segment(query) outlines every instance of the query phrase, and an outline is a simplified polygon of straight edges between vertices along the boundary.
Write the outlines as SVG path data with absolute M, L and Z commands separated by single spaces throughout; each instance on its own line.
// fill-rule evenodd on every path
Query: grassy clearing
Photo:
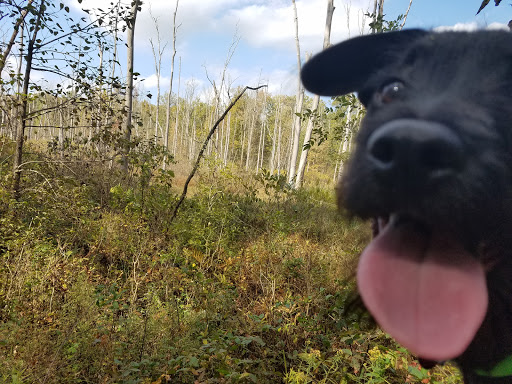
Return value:
M 331 188 L 311 187 L 296 192 L 288 190 L 278 177 L 241 175 L 235 170 L 216 168 L 214 162 L 207 163 L 176 220 L 170 225 L 169 218 L 179 190 L 174 188 L 169 174 L 152 178 L 152 183 L 141 183 L 137 176 L 128 179 L 105 166 L 67 163 L 59 165 L 42 161 L 24 176 L 25 193 L 18 203 L 9 197 L 9 167 L 2 162 L 0 194 L 0 378 L 0 382 L 17 383 L 462 383 L 456 369 L 449 365 L 427 372 L 409 355 L 375 327 L 366 316 L 350 306 L 354 298 L 352 275 L 356 259 L 369 236 L 368 225 L 338 214 Z

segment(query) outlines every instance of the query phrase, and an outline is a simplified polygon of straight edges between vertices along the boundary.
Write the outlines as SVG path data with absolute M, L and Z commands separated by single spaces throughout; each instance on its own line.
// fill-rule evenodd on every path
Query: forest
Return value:
M 210 76 L 205 98 L 194 81 L 180 83 L 181 61 L 175 58 L 180 0 L 171 2 L 174 11 L 170 84 L 157 87 L 156 95 L 135 86 L 139 74 L 133 62 L 137 15 L 146 11 L 146 1 L 113 2 L 101 9 L 85 9 L 78 15 L 67 2 L 40 0 L 1 0 L 0 13 L 0 382 L 5 383 L 438 383 L 462 383 L 457 367 L 448 363 L 429 370 L 380 330 L 360 305 L 354 279 L 357 258 L 370 236 L 370 225 L 337 209 L 334 186 L 350 153 L 352 138 L 365 111 L 353 95 L 326 100 L 304 94 L 299 82 L 296 96 L 271 93 L 265 83 L 234 87 L 229 75 L 229 64 L 241 37 L 234 35 L 219 77 Z M 367 14 L 368 33 L 403 28 L 407 14 L 386 21 L 382 1 L 374 0 Z M 151 41 L 157 75 L 162 67 L 162 49 L 160 39 Z M 333 0 L 327 0 L 327 26 L 334 10 Z M 300 43 L 297 37 L 297 62 L 301 65 Z M 323 46 L 329 46 L 328 27 Z

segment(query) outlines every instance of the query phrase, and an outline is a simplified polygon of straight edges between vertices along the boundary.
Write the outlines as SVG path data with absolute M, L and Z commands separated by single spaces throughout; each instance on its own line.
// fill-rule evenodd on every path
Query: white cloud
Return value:
M 295 29 L 293 8 L 289 1 L 266 1 L 261 4 L 247 6 L 229 10 L 222 19 L 222 23 L 226 25 L 239 25 L 242 36 L 249 44 L 255 47 L 266 47 L 295 52 Z M 325 25 L 326 9 L 324 0 L 297 0 L 297 8 L 299 31 L 299 38 L 302 51 L 316 52 L 321 50 Z M 339 41 L 353 35 L 358 34 L 365 24 L 363 20 L 369 1 L 356 0 L 353 4 L 337 8 L 334 14 L 331 36 L 331 41 Z M 347 20 L 349 20 L 350 28 L 348 26 Z
M 151 89 L 157 89 L 158 79 L 156 74 L 153 74 L 145 78 L 143 82 L 145 87 Z M 170 81 L 170 77 L 165 76 L 161 76 L 160 79 L 160 86 L 161 90 L 167 89 L 169 85 Z
M 294 95 L 296 91 L 297 85 L 297 74 L 291 71 L 288 71 L 277 69 L 271 71 L 268 75 L 268 90 L 271 94 L 275 95 L 279 94 Z
M 177 41 L 178 55 L 183 59 L 183 76 L 188 77 L 195 76 L 205 79 L 198 87 L 198 92 L 210 86 L 206 78 L 203 65 L 207 66 L 209 75 L 218 81 L 229 45 L 237 28 L 242 40 L 233 60 L 228 69 L 229 81 L 236 85 L 256 85 L 268 82 L 270 93 L 294 94 L 297 82 L 297 73 L 295 53 L 295 31 L 292 5 L 289 0 L 180 0 L 178 10 L 177 22 L 179 26 Z M 156 78 L 154 67 L 154 61 L 149 40 L 157 43 L 155 23 L 150 14 L 158 19 L 161 40 L 161 44 L 167 44 L 162 63 L 162 77 L 160 82 L 162 90 L 168 89 L 169 79 L 168 75 L 172 44 L 173 14 L 177 0 L 146 0 L 138 16 L 135 33 L 138 57 L 136 61 L 139 71 L 146 77 L 141 86 L 154 92 L 156 87 Z M 315 53 L 321 50 L 325 25 L 326 9 L 326 0 L 296 0 L 298 11 L 299 35 L 303 60 L 307 53 Z M 368 27 L 364 15 L 369 7 L 370 0 L 349 0 L 336 4 L 332 26 L 331 41 L 335 43 L 352 36 L 358 35 Z M 88 8 L 101 7 L 105 5 L 103 0 L 83 0 L 82 6 Z M 209 44 L 209 52 L 204 52 L 196 44 Z M 177 79 L 178 63 L 175 63 L 175 79 Z M 130 0 L 123 0 L 124 5 L 129 5 Z M 253 64 L 250 57 L 258 57 Z M 178 89 L 176 80 L 173 88 Z M 182 81 L 182 91 L 186 82 Z M 218 49 L 218 54 L 213 51 Z
M 502 30 L 509 31 L 509 27 L 505 24 L 499 23 L 492 23 L 484 27 L 477 22 L 472 22 L 468 23 L 458 23 L 452 26 L 441 26 L 433 29 L 437 32 L 452 31 L 465 31 L 469 32 L 479 30 L 485 29 L 490 30 Z
M 493 30 L 499 30 L 510 31 L 510 29 L 508 26 L 508 25 L 500 23 L 492 23 L 488 25 L 486 29 Z
M 257 48 L 266 47 L 295 51 L 293 11 L 290 1 L 282 0 L 181 0 L 178 7 L 177 22 L 180 26 L 178 32 L 178 43 L 185 41 L 192 35 L 204 35 L 206 39 L 209 33 L 224 33 L 232 35 L 237 24 L 243 39 L 249 44 Z M 158 19 L 162 43 L 169 42 L 169 49 L 172 39 L 173 15 L 176 1 L 162 0 L 149 0 L 144 2 L 136 24 L 136 38 L 138 43 L 149 48 L 150 37 L 156 44 L 156 34 L 155 23 L 151 15 Z M 325 0 L 297 0 L 300 40 L 304 50 L 311 51 L 320 51 L 323 38 L 326 8 Z M 336 8 L 332 31 L 332 41 L 338 41 L 352 35 L 359 34 L 365 27 L 364 14 L 368 9 L 370 0 L 353 0 Z M 89 8 L 104 7 L 104 0 L 83 0 L 82 7 Z M 347 20 L 350 20 L 350 32 L 347 26 Z M 124 0 L 123 4 L 127 5 L 130 1 Z
M 9 74 L 12 72 L 16 72 L 18 65 L 19 65 L 17 60 L 15 56 L 13 55 L 12 55 L 7 57 L 7 61 L 6 62 L 5 67 L 1 74 L 2 79 L 7 80 L 5 81 L 10 81 L 11 79 Z

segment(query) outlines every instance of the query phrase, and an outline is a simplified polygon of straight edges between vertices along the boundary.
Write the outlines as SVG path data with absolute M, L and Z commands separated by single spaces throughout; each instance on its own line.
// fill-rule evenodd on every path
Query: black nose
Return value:
M 411 181 L 420 180 L 425 183 L 441 177 L 459 172 L 463 168 L 465 161 L 465 156 L 462 143 L 456 134 L 443 125 L 433 122 L 410 119 L 401 119 L 386 123 L 371 134 L 367 143 L 367 156 L 377 174 L 383 177 L 391 177 L 397 181 Z

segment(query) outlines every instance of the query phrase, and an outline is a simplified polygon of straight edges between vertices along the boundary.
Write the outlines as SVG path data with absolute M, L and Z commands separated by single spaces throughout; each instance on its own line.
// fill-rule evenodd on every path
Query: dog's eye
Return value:
M 380 103 L 385 104 L 389 103 L 396 99 L 404 87 L 403 83 L 399 81 L 394 81 L 384 85 L 381 89 L 376 95 L 377 98 Z

